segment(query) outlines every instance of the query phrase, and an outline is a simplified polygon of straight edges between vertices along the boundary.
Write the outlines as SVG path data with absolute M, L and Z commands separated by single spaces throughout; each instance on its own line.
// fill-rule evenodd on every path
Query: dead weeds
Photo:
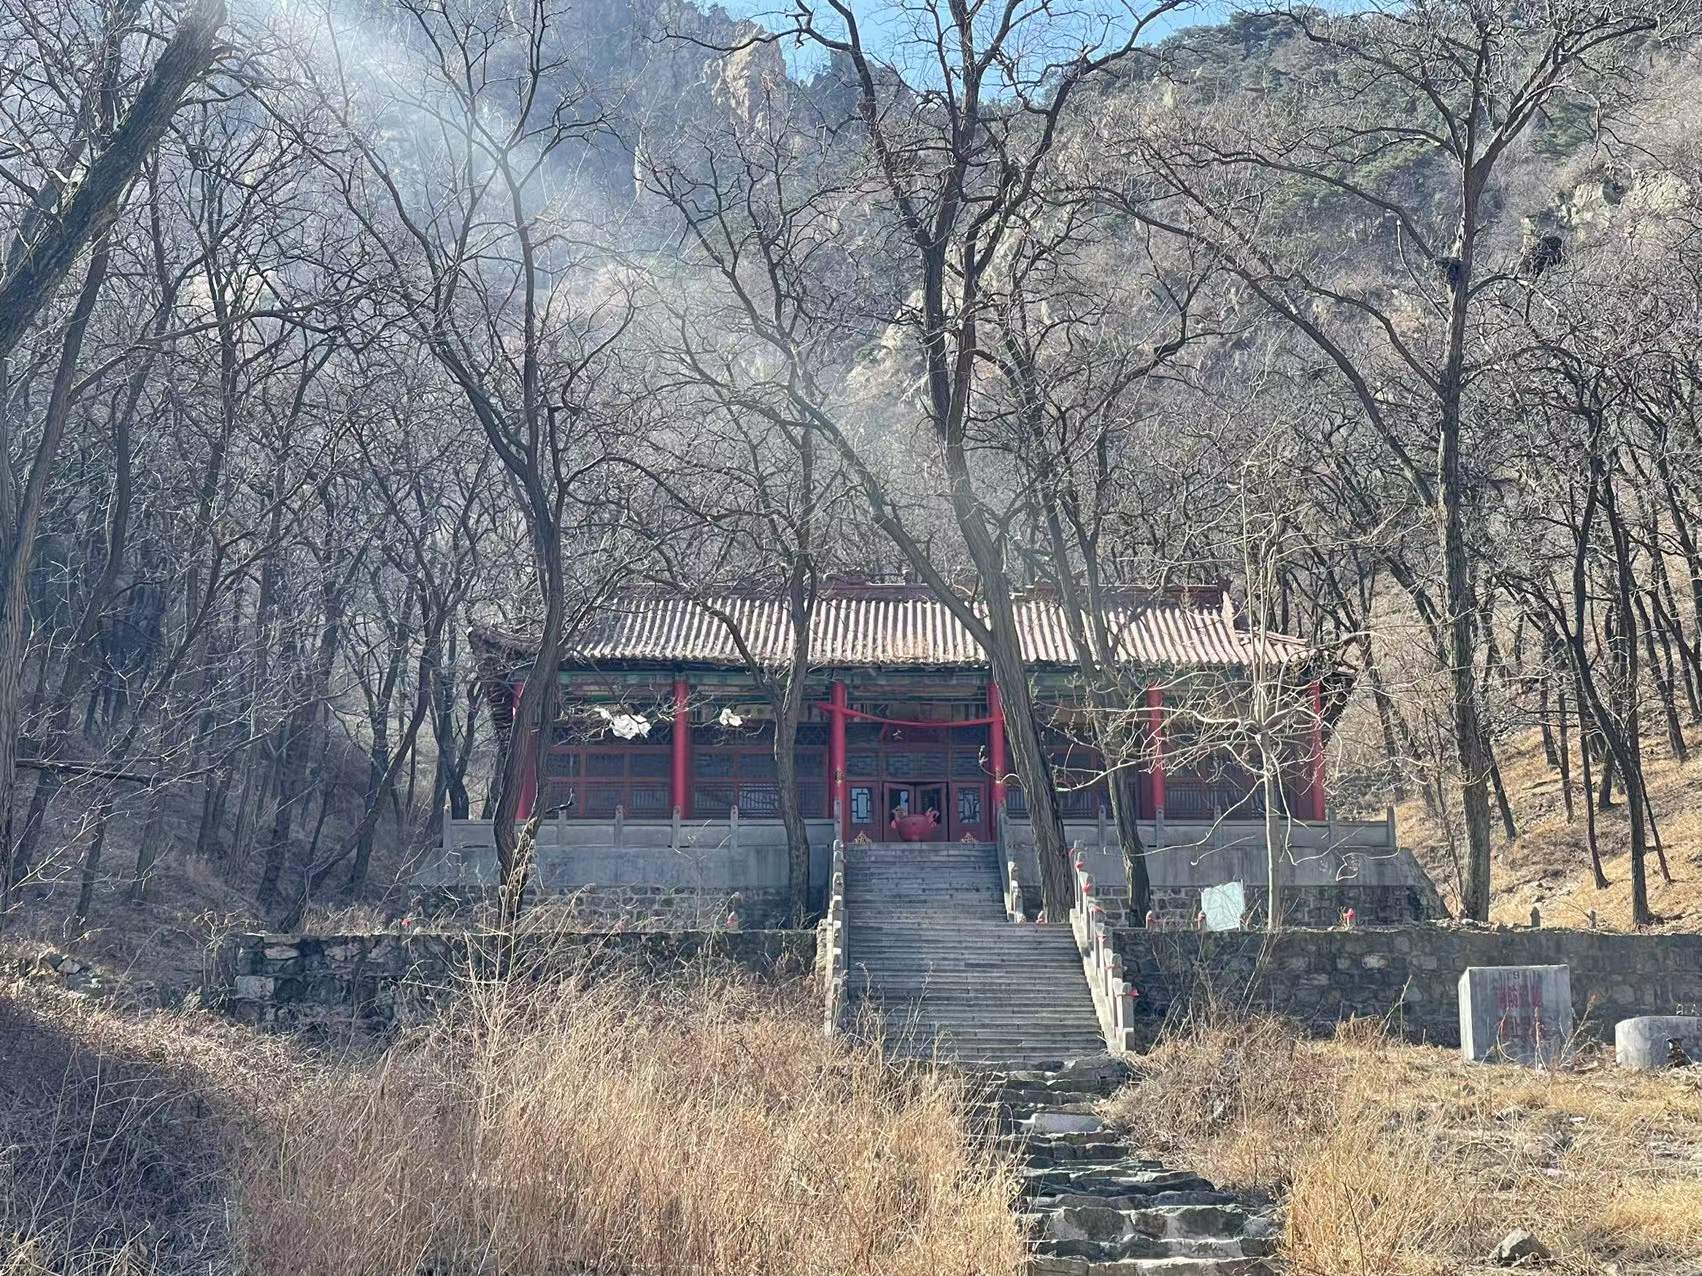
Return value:
M 1555 1072 L 1465 1063 L 1451 1050 L 1401 1044 L 1359 1023 L 1331 1041 L 1311 1041 L 1280 1020 L 1195 1024 L 1173 1033 L 1144 1059 L 1140 1077 L 1107 1104 L 1108 1114 L 1151 1147 L 1179 1157 L 1222 1182 L 1272 1192 L 1286 1202 L 1285 1258 L 1307 1276 L 1427 1276 L 1475 1270 L 1501 1238 L 1514 1227 L 1527 1227 L 1556 1253 L 1555 1271 L 1598 1276 L 1692 1276 L 1702 1268 L 1702 1077 L 1681 1073 L 1629 1073 L 1597 1060 Z

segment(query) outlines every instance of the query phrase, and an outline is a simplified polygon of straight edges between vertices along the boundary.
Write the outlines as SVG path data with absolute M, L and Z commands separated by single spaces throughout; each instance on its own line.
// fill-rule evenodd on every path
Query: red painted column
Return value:
M 1152 798 L 1155 817 L 1161 817 L 1165 808 L 1165 766 L 1162 716 L 1163 694 L 1161 689 L 1155 686 L 1147 688 L 1146 697 L 1149 729 L 1153 748 L 1151 771 Z
M 673 731 L 671 745 L 671 803 L 673 810 L 683 818 L 690 817 L 689 769 L 690 765 L 690 727 L 688 705 L 689 688 L 685 678 L 675 678 L 673 690 Z
M 523 749 L 519 774 L 520 791 L 516 811 L 517 821 L 523 823 L 530 819 L 536 804 L 538 784 L 538 737 L 536 732 L 528 732 L 525 736 L 515 735 L 514 746 Z M 517 684 L 515 703 L 517 709 L 524 694 L 525 682 Z M 517 721 L 511 727 L 511 731 L 517 731 L 519 725 Z
M 1003 811 L 1006 801 L 1006 776 L 1008 772 L 1006 749 L 1005 721 L 1001 696 L 994 678 L 990 675 L 987 687 L 987 695 L 990 721 L 989 730 L 989 759 L 993 780 L 993 804 L 996 811 Z
M 830 701 L 830 726 L 829 759 L 831 816 L 837 817 L 839 835 L 844 836 L 847 830 L 848 811 L 846 773 L 846 709 L 848 705 L 845 683 L 835 679 L 831 684 Z
M 1322 821 L 1326 819 L 1326 768 L 1321 684 L 1317 679 L 1310 684 L 1311 724 L 1309 794 L 1312 820 Z

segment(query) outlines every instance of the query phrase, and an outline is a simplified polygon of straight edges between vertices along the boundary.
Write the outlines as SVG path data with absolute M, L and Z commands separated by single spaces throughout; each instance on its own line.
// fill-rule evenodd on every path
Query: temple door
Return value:
M 986 792 L 987 785 L 983 782 L 955 782 L 951 785 L 949 835 L 953 841 L 968 839 L 980 842 L 992 841 Z

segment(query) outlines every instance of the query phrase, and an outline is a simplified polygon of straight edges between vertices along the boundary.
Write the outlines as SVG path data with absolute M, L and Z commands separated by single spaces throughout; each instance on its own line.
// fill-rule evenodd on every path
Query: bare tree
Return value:
M 75 130 L 52 139 L 52 154 L 37 150 L 36 130 L 56 115 L 56 103 L 33 101 L 29 94 L 7 95 L 8 125 L 19 142 L 0 149 L 8 185 L 26 194 L 10 234 L 0 281 L 0 462 L 7 468 L 0 475 L 0 808 L 5 822 L 4 863 L 0 865 L 0 910 L 7 904 L 15 877 L 12 829 L 24 659 L 26 590 L 47 483 L 64 433 L 86 333 L 111 264 L 107 234 L 122 211 L 127 191 L 166 131 L 184 96 L 211 68 L 225 11 L 222 0 L 201 0 L 184 17 L 128 106 L 123 102 L 126 38 L 134 35 L 132 6 L 115 7 L 101 33 L 93 73 L 80 83 L 75 77 L 84 68 L 59 66 L 66 80 L 43 74 L 36 83 L 56 86 Z M 33 448 L 27 445 L 10 365 L 22 340 L 91 244 L 83 280 L 59 340 L 57 366 Z M 14 456 L 30 457 L 22 474 L 13 469 Z
M 683 164 L 650 161 L 651 183 L 683 216 L 695 246 L 720 269 L 730 292 L 744 304 L 746 322 L 783 368 L 792 411 L 824 435 L 839 452 L 879 527 L 902 552 L 905 562 L 985 650 L 1004 708 L 1014 764 L 1033 822 L 1048 916 L 1064 917 L 1073 890 L 1050 765 L 1042 747 L 1019 638 L 1010 557 L 1002 532 L 1000 482 L 976 474 L 973 437 L 987 336 L 1009 282 L 1001 271 L 1015 225 L 1038 200 L 1045 167 L 1075 96 L 1137 56 L 1137 43 L 1153 19 L 1176 7 L 1162 2 L 1145 9 L 1119 6 L 1114 23 L 1096 6 L 1037 9 L 1016 0 L 981 7 L 925 0 L 912 27 L 918 72 L 907 85 L 897 66 L 872 47 L 851 4 L 830 0 L 826 6 L 785 5 L 784 30 L 769 40 L 796 39 L 828 56 L 862 138 L 856 152 L 800 169 L 790 162 L 697 176 Z M 832 204 L 867 221 L 866 243 L 887 275 L 888 329 L 915 365 L 921 388 L 892 402 L 934 453 L 943 495 L 978 581 L 973 599 L 956 588 L 905 519 L 891 486 L 857 445 L 853 421 L 822 381 L 821 349 L 833 318 L 807 306 L 808 242 L 832 259 L 833 227 L 821 219 Z M 794 213 L 779 222 L 731 222 L 722 214 L 746 205 L 743 191 L 757 185 L 780 194 Z M 789 192 L 793 177 L 803 178 L 808 190 Z
M 1212 90 L 1173 81 L 1108 129 L 1106 147 L 1139 156 L 1127 185 L 1111 193 L 1121 207 L 1157 227 L 1211 246 L 1222 264 L 1316 351 L 1350 390 L 1383 462 L 1399 471 L 1436 536 L 1438 582 L 1433 600 L 1451 684 L 1452 731 L 1463 797 L 1468 860 L 1464 907 L 1471 917 L 1487 918 L 1490 898 L 1490 755 L 1477 662 L 1484 637 L 1469 534 L 1474 487 L 1471 386 L 1489 353 L 1473 347 L 1474 321 L 1491 289 L 1513 278 L 1517 260 L 1502 265 L 1487 256 L 1494 181 L 1509 152 L 1540 118 L 1581 96 L 1609 109 L 1646 37 L 1689 18 L 1688 6 L 1661 0 L 1629 7 L 1581 2 L 1538 11 L 1461 3 L 1347 14 L 1297 8 L 1267 10 L 1271 21 L 1296 33 L 1317 55 L 1272 101 L 1254 108 L 1212 99 Z M 1324 243 L 1286 233 L 1287 191 L 1303 192 L 1347 208 L 1386 249 L 1388 282 L 1357 279 Z
M 348 207 L 379 252 L 382 280 L 407 326 L 455 384 L 514 488 L 528 530 L 541 611 L 534 677 L 526 678 L 516 707 L 511 748 L 498 779 L 495 825 L 504 901 L 510 915 L 519 908 L 526 881 L 516 827 L 524 773 L 536 773 L 554 730 L 563 639 L 603 599 L 612 566 L 606 559 L 580 580 L 569 555 L 570 528 L 585 523 L 579 501 L 605 460 L 612 357 L 633 313 L 630 287 L 601 268 L 570 234 L 574 221 L 592 210 L 573 208 L 568 184 L 578 145 L 602 126 L 556 37 L 566 6 L 541 0 L 514 9 L 404 2 L 411 58 L 400 76 L 357 60 L 358 39 L 343 45 L 338 79 L 325 89 L 347 126 L 346 143 L 356 163 L 328 153 L 325 160 L 342 174 Z M 429 147 L 412 127 L 399 130 L 411 143 L 398 149 L 389 125 L 422 118 L 432 121 L 436 139 Z M 584 294 L 562 285 L 572 278 L 596 285 Z

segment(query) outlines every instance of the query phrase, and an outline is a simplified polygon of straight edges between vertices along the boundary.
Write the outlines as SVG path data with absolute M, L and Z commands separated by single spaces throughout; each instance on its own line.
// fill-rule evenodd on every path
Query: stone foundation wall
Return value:
M 563 929 L 677 931 L 724 929 L 729 914 L 736 914 L 741 929 L 784 929 L 789 916 L 790 903 L 788 890 L 775 887 L 707 888 L 678 884 L 613 884 L 579 886 L 551 892 L 538 890 L 534 907 L 546 909 Z M 424 918 L 443 918 L 481 905 L 495 907 L 498 892 L 493 885 L 416 887 L 414 909 Z
M 1617 1020 L 1640 1015 L 1667 1014 L 1702 1003 L 1702 935 L 1635 935 L 1557 929 L 1507 930 L 1445 925 L 1324 930 L 1290 930 L 1271 936 L 1245 931 L 1209 933 L 1118 928 L 1113 937 L 1127 976 L 1137 988 L 1136 1014 L 1152 1032 L 1171 1014 L 1214 1005 L 1239 1012 L 1271 1011 L 1296 1018 L 1322 1033 L 1351 1016 L 1387 1019 L 1393 1029 L 1411 1040 L 1459 1045 L 1457 984 L 1467 966 L 1567 964 L 1580 1028 L 1589 1035 L 1610 1040 Z
M 285 1028 L 323 1028 L 352 1024 L 383 1030 L 422 1015 L 472 973 L 489 971 L 495 947 L 488 936 L 426 932 L 340 935 L 235 935 L 221 945 L 206 992 L 208 1001 L 244 1023 Z M 638 970 L 650 975 L 668 975 L 696 965 L 710 965 L 775 980 L 808 975 L 815 963 L 816 933 L 812 930 L 707 930 L 564 932 L 525 936 L 520 942 L 514 967 L 541 976 L 581 966 L 594 970 Z
M 528 890 L 531 899 L 561 908 L 567 928 L 699 929 L 723 927 L 729 908 L 735 908 L 743 929 L 782 928 L 790 921 L 790 858 L 784 827 L 777 820 L 600 821 L 560 819 L 540 825 Z M 440 845 L 414 875 L 414 910 L 428 916 L 444 915 L 470 904 L 494 904 L 498 877 L 493 825 L 485 821 L 448 821 Z M 824 908 L 833 822 L 811 819 L 805 823 L 812 850 L 805 896 L 811 910 Z
M 1287 887 L 1284 892 L 1285 925 L 1321 929 L 1336 927 L 1345 911 L 1353 908 L 1357 925 L 1400 926 L 1428 920 L 1432 917 L 1424 891 L 1412 886 L 1380 884 L 1370 885 L 1347 882 L 1326 886 Z M 1154 910 L 1165 925 L 1193 929 L 1199 914 L 1201 888 L 1194 886 L 1154 886 L 1151 893 Z M 1263 925 L 1268 905 L 1268 888 L 1250 883 L 1244 887 L 1250 925 Z

